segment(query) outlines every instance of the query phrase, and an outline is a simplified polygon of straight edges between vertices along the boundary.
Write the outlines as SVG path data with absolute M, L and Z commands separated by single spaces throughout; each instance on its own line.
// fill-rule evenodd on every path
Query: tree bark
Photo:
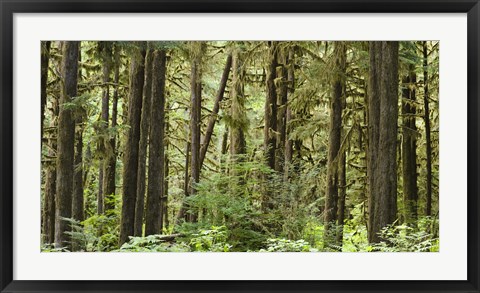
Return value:
M 44 237 L 43 243 L 55 243 L 55 203 L 56 181 L 56 167 L 48 167 L 45 177 L 45 193 L 43 209 L 43 215 L 42 230 Z
M 336 245 L 341 247 L 343 244 L 343 235 L 346 207 L 346 153 L 341 151 L 339 160 L 340 162 L 338 173 L 338 182 L 339 186 L 338 197 L 337 220 L 336 243 Z
M 41 167 L 45 168 L 45 177 L 44 198 L 42 212 L 42 225 L 43 243 L 54 243 L 55 231 L 55 200 L 56 178 L 56 167 L 54 163 L 53 166 L 46 166 L 45 164 Z M 48 42 L 42 42 L 41 63 L 41 134 L 42 146 L 45 138 L 43 130 L 44 126 L 45 111 L 47 106 L 47 95 L 48 73 L 51 42 L 47 41 Z M 52 106 L 50 126 L 52 128 L 56 127 L 55 121 L 58 114 L 58 107 L 56 99 L 52 98 Z M 52 157 L 55 156 L 56 142 L 50 138 L 47 140 L 49 145 L 48 155 Z
M 432 154 L 430 122 L 429 97 L 429 88 L 428 65 L 428 50 L 427 43 L 425 40 L 423 43 L 423 64 L 424 72 L 423 70 L 424 78 L 424 119 L 425 125 L 426 147 L 426 167 L 427 171 L 426 180 L 427 184 L 426 189 L 426 216 L 432 216 Z
M 124 157 L 123 188 L 122 209 L 120 231 L 119 246 L 128 241 L 128 237 L 134 235 L 135 206 L 136 200 L 137 179 L 138 169 L 138 157 L 140 134 L 140 126 L 142 103 L 145 67 L 144 69 L 145 59 L 145 45 L 143 41 L 142 43 L 136 45 L 140 47 L 135 50 L 132 57 L 130 69 L 130 76 L 128 114 L 128 123 L 130 127 L 127 133 L 127 138 L 125 146 Z
M 104 189 L 104 180 L 105 170 L 107 162 L 104 158 L 108 157 L 107 149 L 105 146 L 107 142 L 106 137 L 109 118 L 109 94 L 110 96 L 109 88 L 111 65 L 111 57 L 112 53 L 111 46 L 111 42 L 99 42 L 99 52 L 101 56 L 103 64 L 102 73 L 103 88 L 102 97 L 101 116 L 100 131 L 102 135 L 99 142 L 98 151 L 101 158 L 99 164 L 99 180 L 98 185 L 97 208 L 97 214 L 104 214 L 104 204 L 105 206 L 104 198 L 105 194 Z
M 398 101 L 398 42 L 370 42 L 370 64 L 368 105 L 369 155 L 367 160 L 370 187 L 369 192 L 369 211 L 370 225 L 368 233 L 369 243 L 375 243 L 381 241 L 379 233 L 382 228 L 394 222 L 396 218 L 397 182 L 397 163 L 396 158 L 397 136 Z
M 228 148 L 229 131 L 228 126 L 226 126 L 222 136 L 221 147 L 220 167 L 220 169 L 221 173 L 226 174 L 228 174 L 227 157 L 226 159 Z
M 276 69 L 278 65 L 278 44 L 275 42 L 268 42 L 268 65 L 266 79 L 266 86 L 267 94 L 265 103 L 264 122 L 264 144 L 265 160 L 267 165 L 270 169 L 275 170 L 276 165 L 276 161 L 275 154 L 276 156 L 277 138 L 276 140 L 277 132 L 277 91 L 275 83 L 276 76 Z M 264 210 L 273 208 L 273 202 L 271 198 L 272 193 L 268 186 L 263 192 L 262 209 Z M 265 175 L 265 180 L 271 180 L 270 176 Z
M 232 63 L 232 56 L 230 53 L 227 58 L 226 63 L 224 68 L 216 98 L 209 122 L 206 130 L 204 139 L 200 151 L 200 169 L 202 168 L 203 164 L 213 132 L 215 124 L 217 120 L 217 116 L 220 108 L 220 103 L 223 99 L 225 90 L 227 84 L 228 78 Z
M 105 167 L 105 177 L 103 181 L 104 185 L 105 200 L 104 204 L 105 210 L 105 214 L 110 214 L 115 208 L 115 200 L 114 196 L 116 193 L 116 167 L 117 159 L 116 140 L 116 136 L 112 135 L 109 139 L 109 146 L 110 150 Z M 117 118 L 119 81 L 120 57 L 120 49 L 118 45 L 116 45 L 114 55 L 114 83 L 115 83 L 113 95 L 112 105 L 111 128 L 115 128 L 117 125 Z
M 405 219 L 408 224 L 414 224 L 417 219 L 418 211 L 417 213 L 418 200 L 416 158 L 416 150 L 417 146 L 416 139 L 417 132 L 416 123 L 416 93 L 415 89 L 416 83 L 415 65 L 410 65 L 408 75 L 404 76 L 402 81 L 403 85 L 402 92 L 402 119 L 403 123 L 402 140 L 402 164 L 403 186 L 403 190 L 405 209 Z
M 187 141 L 185 148 L 185 158 L 184 179 L 184 183 L 183 187 L 184 193 L 184 200 L 180 209 L 177 216 L 176 222 L 177 226 L 180 222 L 182 220 L 188 221 L 188 218 L 186 214 L 187 205 L 186 201 L 190 194 L 189 191 L 189 183 L 190 179 L 189 175 L 190 149 L 191 151 L 190 141 Z
M 146 180 L 147 141 L 149 136 L 150 126 L 150 117 L 155 105 L 152 104 L 152 77 L 153 57 L 154 53 L 152 49 L 148 49 L 145 58 L 145 77 L 143 91 L 143 100 L 140 131 L 139 154 L 137 189 L 136 207 L 135 218 L 135 223 L 134 236 L 142 236 L 145 202 Z
M 279 82 L 280 85 L 278 89 L 277 98 L 277 130 L 275 164 L 275 170 L 280 173 L 284 173 L 285 161 L 286 131 L 286 115 L 287 111 L 288 91 L 288 71 L 287 67 L 288 59 L 288 53 L 287 49 L 280 50 L 280 57 L 281 63 L 277 71 L 280 73 L 279 76 L 280 81 Z
M 41 143 L 43 143 L 43 131 L 44 125 L 45 111 L 47 99 L 47 92 L 48 74 L 50 54 L 51 41 L 46 41 L 41 43 Z
M 244 59 L 239 49 L 236 49 L 233 54 L 233 74 L 232 83 L 231 106 L 230 113 L 231 117 L 230 132 L 230 152 L 233 161 L 241 160 L 242 159 L 238 156 L 246 154 L 246 145 L 244 129 L 246 128 L 247 120 L 245 113 L 244 79 L 245 71 Z
M 77 113 L 78 116 L 75 123 L 76 124 L 75 135 L 75 144 L 74 167 L 73 189 L 72 210 L 72 218 L 77 221 L 81 222 L 85 219 L 84 210 L 84 200 L 83 177 L 83 122 L 82 115 L 84 114 Z M 75 251 L 81 250 L 82 248 L 77 241 L 72 241 L 72 250 Z M 83 108 L 81 111 L 83 112 Z
M 46 168 L 43 213 L 42 230 L 44 237 L 44 243 L 55 243 L 55 214 L 56 175 L 56 162 Z M 57 99 L 53 96 L 51 100 L 52 106 L 51 111 L 51 115 L 50 128 L 57 128 L 57 119 L 59 110 L 58 103 Z M 50 145 L 48 155 L 52 157 L 56 156 L 57 144 L 56 140 L 55 135 L 51 135 L 48 141 Z
M 326 247 L 336 239 L 336 226 L 342 223 L 336 223 L 337 219 L 337 206 L 339 199 L 339 174 L 341 162 L 340 160 L 344 155 L 340 154 L 342 125 L 342 114 L 344 103 L 342 100 L 344 84 L 346 50 L 344 42 L 335 42 L 334 52 L 335 66 L 334 80 L 332 86 L 332 97 L 330 101 L 329 145 L 328 152 L 327 181 L 327 187 L 325 200 L 324 221 L 324 240 Z
M 59 103 L 60 107 L 58 123 L 57 146 L 56 202 L 55 231 L 55 243 L 56 247 L 62 247 L 71 248 L 71 237 L 65 233 L 71 230 L 70 224 L 63 219 L 66 218 L 72 218 L 72 212 L 73 181 L 74 163 L 74 147 L 75 125 L 72 110 L 65 107 L 65 103 L 69 103 L 77 94 L 78 61 L 79 47 L 79 42 L 72 42 L 68 41 L 63 43 L 63 56 L 61 73 L 63 81 L 63 88 Z
M 100 166 L 99 168 L 98 183 L 97 203 L 97 213 L 98 215 L 102 215 L 104 212 L 104 203 L 103 186 L 102 182 L 104 181 L 104 173 L 103 162 L 99 162 Z M 100 150 L 102 148 L 100 147 L 96 150 Z
M 191 71 L 191 111 L 190 116 L 191 152 L 191 161 L 190 165 L 191 169 L 190 180 L 190 195 L 196 195 L 196 186 L 199 182 L 200 176 L 200 148 L 201 126 L 201 101 L 202 85 L 201 81 L 202 77 L 201 68 L 202 57 L 204 46 L 203 42 L 194 45 L 199 47 L 192 54 Z M 196 212 L 191 211 L 187 216 L 189 222 L 196 222 L 197 218 Z
M 285 125 L 286 131 L 285 148 L 285 152 L 284 165 L 285 163 L 284 172 L 284 179 L 288 180 L 290 176 L 289 171 L 291 167 L 293 155 L 293 140 L 289 139 L 288 136 L 292 131 L 291 121 L 295 118 L 291 108 L 288 104 L 288 96 L 287 98 L 286 110 L 285 117 Z M 293 47 L 289 51 L 287 74 L 288 74 L 288 82 L 287 80 L 288 94 L 289 96 L 293 96 L 295 89 L 295 59 L 295 53 Z
M 80 222 L 84 220 L 84 214 L 83 175 L 83 132 L 82 119 L 78 117 L 77 122 L 77 127 L 75 135 L 75 146 L 74 169 L 74 189 L 72 207 L 73 218 Z
M 162 231 L 164 227 L 167 228 L 169 227 L 168 208 L 169 181 L 169 158 L 168 154 L 169 142 L 169 127 L 170 129 L 168 111 L 170 107 L 167 103 L 166 107 L 165 120 L 165 132 L 164 136 L 165 136 L 164 142 L 165 148 L 165 158 L 164 187 L 164 193 L 163 197 L 161 201 L 162 216 L 160 224 L 160 228 Z
M 164 146 L 165 114 L 165 90 L 166 68 L 166 52 L 163 50 L 156 50 L 153 59 L 151 114 L 150 139 L 148 176 L 147 202 L 145 230 L 145 235 L 161 234 L 162 211 L 161 200 L 164 196 L 165 162 Z
M 267 96 L 265 104 L 265 114 L 264 119 L 265 123 L 264 130 L 264 143 L 265 155 L 267 164 L 271 169 L 275 169 L 275 159 L 276 137 L 277 125 L 276 121 L 277 115 L 277 95 L 275 83 L 277 62 L 277 46 L 275 42 L 269 42 L 268 58 L 268 67 L 266 80 L 267 92 Z

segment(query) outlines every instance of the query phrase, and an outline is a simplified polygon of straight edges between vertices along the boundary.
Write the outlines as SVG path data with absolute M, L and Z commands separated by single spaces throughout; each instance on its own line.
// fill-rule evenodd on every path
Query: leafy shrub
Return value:
M 358 224 L 358 225 L 353 224 L 352 220 L 347 220 L 343 228 L 343 242 L 342 251 L 347 252 L 358 252 L 367 251 L 369 246 L 368 240 L 367 229 L 365 225 Z
M 206 252 L 204 251 L 217 252 L 229 252 L 232 246 L 233 245 L 227 244 L 228 232 L 225 226 L 221 226 L 217 227 L 213 225 L 210 230 L 200 230 L 200 233 L 193 234 L 193 238 L 190 239 L 189 244 L 193 251 Z
M 162 239 L 162 235 L 151 235 L 143 237 L 130 237 L 129 236 L 130 240 L 122 245 L 120 249 L 115 251 L 122 252 L 186 252 L 191 251 L 189 246 L 184 243 L 170 243 L 166 242 Z
M 256 251 L 265 247 L 265 241 L 270 238 L 302 239 L 304 232 L 304 228 L 312 218 L 317 218 L 319 202 L 315 201 L 312 205 L 312 198 L 324 199 L 317 195 L 314 187 L 317 183 L 320 168 L 312 168 L 301 172 L 305 172 L 296 179 L 286 180 L 282 174 L 278 174 L 265 165 L 263 161 L 250 161 L 242 157 L 236 159 L 235 164 L 229 165 L 232 169 L 228 172 L 216 174 L 202 179 L 200 183 L 196 185 L 197 193 L 187 198 L 188 211 L 199 215 L 196 227 L 188 230 L 186 234 L 193 234 L 196 229 L 208 229 L 212 226 L 225 226 L 228 231 L 228 237 L 227 242 L 232 246 L 230 250 L 235 251 Z
M 73 246 L 75 251 L 99 252 L 115 250 L 118 247 L 120 217 L 120 210 L 117 209 L 102 215 L 94 215 L 81 222 L 70 218 L 64 218 L 63 220 L 68 222 L 71 228 L 71 231 L 65 233 L 71 236 Z
M 42 244 L 41 248 L 41 252 L 67 252 L 69 251 L 64 248 L 55 248 L 55 245 L 53 244 Z
M 266 245 L 267 243 L 267 249 L 260 250 L 260 252 L 316 252 L 319 250 L 312 248 L 308 242 L 302 239 L 298 240 L 290 240 L 282 238 L 275 238 L 273 239 L 268 239 Z
M 439 251 L 439 239 L 426 231 L 418 228 L 419 227 L 411 227 L 405 224 L 400 225 L 393 225 L 383 228 L 380 234 L 380 237 L 385 240 L 369 248 L 373 251 L 390 252 L 434 252 Z M 423 219 L 424 222 L 429 222 L 430 220 Z
M 303 232 L 303 239 L 304 239 L 313 247 L 319 248 L 323 248 L 323 242 L 324 228 L 323 224 L 320 223 L 320 219 L 318 219 L 312 218 L 305 226 Z

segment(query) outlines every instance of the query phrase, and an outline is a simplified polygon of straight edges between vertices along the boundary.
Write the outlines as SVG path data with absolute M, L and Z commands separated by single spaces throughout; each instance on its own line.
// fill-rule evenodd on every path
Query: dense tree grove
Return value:
M 439 251 L 439 175 L 439 42 L 431 41 L 196 41 L 177 42 L 155 41 L 116 42 L 108 41 L 44 41 L 41 48 L 42 218 L 42 251 L 224 251 L 389 251 Z

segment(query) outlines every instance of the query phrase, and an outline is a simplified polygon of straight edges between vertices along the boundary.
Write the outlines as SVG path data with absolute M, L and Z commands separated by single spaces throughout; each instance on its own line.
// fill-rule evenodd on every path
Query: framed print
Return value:
M 92 291 L 165 292 L 207 291 L 296 292 L 412 291 L 479 292 L 478 165 L 479 1 L 237 1 L 38 1 L 2 1 L 1 92 L 1 213 L 0 292 Z

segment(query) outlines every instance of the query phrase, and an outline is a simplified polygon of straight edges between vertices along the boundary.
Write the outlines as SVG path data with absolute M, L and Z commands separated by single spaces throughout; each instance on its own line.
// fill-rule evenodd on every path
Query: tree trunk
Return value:
M 164 159 L 164 140 L 165 118 L 165 90 L 166 68 L 166 54 L 164 50 L 156 50 L 153 59 L 151 114 L 150 139 L 148 177 L 147 202 L 145 229 L 145 235 L 161 234 L 161 220 L 162 216 L 161 201 L 164 195 L 165 164 Z
M 339 164 L 340 162 L 338 173 L 339 192 L 338 193 L 337 225 L 336 240 L 336 245 L 341 247 L 343 244 L 343 234 L 346 209 L 346 155 L 345 151 L 340 153 Z
M 104 212 L 104 201 L 103 190 L 103 186 L 102 182 L 104 181 L 104 173 L 103 162 L 99 162 L 100 168 L 99 166 L 98 184 L 97 203 L 97 213 L 98 215 L 102 215 Z M 100 146 L 98 150 L 102 148 Z
M 55 163 L 47 167 L 45 163 L 42 167 L 45 168 L 44 198 L 42 212 L 42 225 L 43 243 L 54 243 L 55 231 L 55 202 L 56 180 L 56 168 Z M 45 110 L 47 106 L 47 93 L 48 73 L 51 42 L 42 42 L 41 69 L 41 132 L 42 146 L 44 141 L 44 135 L 43 130 L 45 114 Z M 52 128 L 56 127 L 55 121 L 58 114 L 58 107 L 56 99 L 52 98 L 52 106 L 50 126 Z M 47 141 L 49 145 L 48 156 L 52 157 L 56 155 L 54 150 L 56 150 L 56 141 L 50 137 Z
M 183 187 L 184 191 L 184 200 L 180 209 L 177 216 L 176 222 L 177 226 L 179 224 L 181 220 L 186 220 L 187 222 L 188 218 L 186 214 L 187 205 L 186 201 L 190 194 L 189 191 L 189 183 L 190 179 L 189 174 L 190 150 L 191 149 L 190 142 L 191 141 L 187 141 L 185 149 L 185 158 L 184 179 L 184 183 Z
M 238 156 L 246 154 L 246 145 L 244 129 L 246 128 L 247 120 L 245 112 L 244 79 L 245 73 L 243 53 L 238 49 L 236 49 L 233 54 L 233 74 L 232 83 L 231 106 L 230 112 L 231 116 L 230 133 L 230 152 L 233 161 L 241 160 L 242 159 Z
M 432 154 L 430 122 L 429 97 L 429 90 L 428 65 L 428 52 L 427 43 L 425 40 L 423 43 L 423 64 L 424 72 L 423 70 L 424 78 L 424 119 L 425 125 L 426 147 L 426 167 L 427 171 L 426 180 L 427 184 L 426 189 L 426 216 L 432 216 Z
M 44 239 L 43 243 L 55 243 L 55 203 L 56 181 L 56 170 L 54 166 L 48 168 L 46 172 L 45 179 L 45 195 L 44 200 L 43 211 L 42 232 L 44 236 Z M 53 155 L 53 153 L 48 153 L 51 154 Z
M 291 167 L 293 155 L 293 141 L 287 137 L 292 131 L 292 127 L 291 122 L 294 118 L 291 107 L 288 104 L 288 96 L 287 98 L 286 110 L 285 117 L 285 123 L 286 135 L 285 142 L 284 175 L 284 179 L 288 180 L 290 175 L 289 170 Z M 288 95 L 292 97 L 295 89 L 295 67 L 294 69 L 295 63 L 294 59 L 295 55 L 293 48 L 289 50 L 288 65 L 287 71 L 288 77 L 287 79 Z
M 74 170 L 74 147 L 75 125 L 72 110 L 64 106 L 65 103 L 69 103 L 77 94 L 78 59 L 79 49 L 79 42 L 72 42 L 68 41 L 63 44 L 62 76 L 63 82 L 63 88 L 59 103 L 60 107 L 58 123 L 57 146 L 56 202 L 55 231 L 55 241 L 56 247 L 64 247 L 71 248 L 71 237 L 65 233 L 71 231 L 71 226 L 63 219 L 72 217 L 73 176 Z
M 396 158 L 397 136 L 398 101 L 398 42 L 370 42 L 370 62 L 368 106 L 369 154 L 367 161 L 370 187 L 369 192 L 369 211 L 370 225 L 368 233 L 369 243 L 375 243 L 381 241 L 379 233 L 382 228 L 394 222 L 396 218 L 397 182 L 397 165 Z
M 224 96 L 225 89 L 227 84 L 228 78 L 232 63 L 232 56 L 230 53 L 227 58 L 224 70 L 221 79 L 219 87 L 214 105 L 210 119 L 206 130 L 204 139 L 200 151 L 200 169 L 202 168 L 203 164 L 213 132 L 215 124 L 217 120 L 217 116 L 220 108 L 220 103 Z
M 221 150 L 220 165 L 221 173 L 226 174 L 228 174 L 228 170 L 226 162 L 226 157 L 228 149 L 228 145 L 229 131 L 228 127 L 226 126 L 224 131 L 223 134 L 221 144 Z
M 41 42 L 41 143 L 43 143 L 43 131 L 44 125 L 45 111 L 47 99 L 47 92 L 48 74 L 50 54 L 51 41 L 47 41 L 45 42 Z
M 115 208 L 115 200 L 114 196 L 116 193 L 116 167 L 117 159 L 116 140 L 116 136 L 112 135 L 109 140 L 109 151 L 105 168 L 105 177 L 103 182 L 104 186 L 105 202 L 104 201 L 105 212 L 108 216 Z M 119 80 L 120 58 L 119 45 L 115 46 L 114 61 L 114 83 L 115 83 L 113 95 L 112 105 L 111 128 L 115 128 L 117 125 L 117 119 Z
M 190 191 L 190 195 L 194 195 L 196 192 L 196 186 L 199 182 L 200 176 L 200 148 L 201 126 L 201 101 L 202 85 L 201 81 L 202 77 L 201 68 L 202 56 L 204 47 L 204 43 L 197 43 L 193 45 L 200 47 L 192 53 L 191 76 L 191 111 L 190 116 L 191 152 L 191 160 L 190 167 L 191 165 Z M 189 222 L 195 222 L 197 218 L 196 212 L 191 211 L 187 216 Z
M 73 187 L 72 214 L 72 218 L 77 221 L 81 222 L 85 219 L 84 210 L 84 201 L 83 178 L 83 120 L 81 116 L 84 114 L 76 114 L 79 116 L 76 120 L 75 141 L 74 170 Z M 72 250 L 75 251 L 81 250 L 82 248 L 75 240 L 72 244 Z
M 106 138 L 109 116 L 109 88 L 111 65 L 111 56 L 112 54 L 110 42 L 99 42 L 99 52 L 101 56 L 103 64 L 102 74 L 103 88 L 102 97 L 101 116 L 100 131 L 102 135 L 99 142 L 98 151 L 101 158 L 99 162 L 99 179 L 98 186 L 97 209 L 97 214 L 104 214 L 104 195 L 105 197 L 104 188 L 104 175 L 107 162 L 104 158 L 108 157 L 107 150 L 105 146 L 107 142 Z
M 271 169 L 275 169 L 275 158 L 276 138 L 277 124 L 276 126 L 277 116 L 277 96 L 275 83 L 277 62 L 277 46 L 275 42 L 269 42 L 269 56 L 268 62 L 269 62 L 266 79 L 267 95 L 265 105 L 265 115 L 264 119 L 265 123 L 264 130 L 264 143 L 265 155 L 267 164 Z
M 288 51 L 285 49 L 281 50 L 280 58 L 282 63 L 279 69 L 280 80 L 280 84 L 277 95 L 277 130 L 275 164 L 275 170 L 280 173 L 284 172 L 285 161 L 286 131 L 286 115 L 287 111 L 288 89 L 288 71 L 287 67 L 288 59 Z
M 332 87 L 332 97 L 330 101 L 330 113 L 329 136 L 328 161 L 327 174 L 327 187 L 325 200 L 324 223 L 324 240 L 326 247 L 336 239 L 336 224 L 340 225 L 340 223 L 336 223 L 337 219 L 337 206 L 339 199 L 339 174 L 341 162 L 340 160 L 344 155 L 340 154 L 342 125 L 342 114 L 344 102 L 342 100 L 344 84 L 346 50 L 344 42 L 335 42 L 334 54 L 335 62 L 335 66 L 334 79 Z
M 56 186 L 56 161 L 52 165 L 47 167 L 45 177 L 45 183 L 44 200 L 43 213 L 42 230 L 44 237 L 44 243 L 55 243 L 55 200 Z M 51 114 L 52 118 L 50 124 L 51 128 L 57 127 L 56 122 L 56 117 L 58 117 L 58 101 L 53 96 L 51 102 L 52 103 Z M 56 139 L 55 135 L 50 135 L 48 142 L 50 147 L 49 148 L 48 155 L 52 157 L 56 156 L 57 144 Z
M 168 210 L 168 205 L 169 183 L 169 158 L 168 154 L 169 142 L 169 118 L 168 111 L 165 114 L 165 137 L 164 141 L 165 149 L 165 162 L 164 189 L 164 193 L 163 197 L 161 201 L 162 216 L 160 224 L 160 228 L 162 231 L 164 227 L 168 229 L 169 225 Z M 166 107 L 166 111 L 167 111 L 171 108 L 167 103 Z
M 408 75 L 403 78 L 402 99 L 402 119 L 403 123 L 402 140 L 402 164 L 403 186 L 403 190 L 405 209 L 405 219 L 408 224 L 414 224 L 417 219 L 418 194 L 417 185 L 416 154 L 416 150 L 417 146 L 416 141 L 417 130 L 416 125 L 416 108 L 415 104 L 416 100 L 416 90 L 415 92 L 416 81 L 415 66 L 410 64 Z
M 275 157 L 277 144 L 276 140 L 277 132 L 277 94 L 275 82 L 276 76 L 276 69 L 278 65 L 278 47 L 276 42 L 268 42 L 268 65 L 266 79 L 266 86 L 267 94 L 265 103 L 264 122 L 264 145 L 265 159 L 267 166 L 273 170 L 275 170 L 276 164 L 276 159 Z M 272 194 L 270 187 L 266 186 L 265 190 L 263 191 L 262 208 L 264 210 L 273 208 L 273 201 L 271 198 Z M 270 176 L 266 175 L 264 180 L 271 180 Z
M 83 175 L 83 132 L 82 119 L 78 117 L 77 122 L 77 127 L 75 135 L 75 147 L 74 170 L 74 188 L 72 208 L 73 218 L 78 221 L 84 221 L 84 214 Z
M 152 78 L 153 56 L 154 54 L 153 49 L 148 49 L 145 58 L 145 77 L 143 91 L 143 100 L 140 131 L 139 154 L 137 189 L 136 207 L 135 218 L 135 225 L 134 236 L 142 236 L 143 220 L 144 216 L 146 183 L 146 170 L 147 148 L 147 141 L 149 136 L 150 126 L 150 118 L 154 105 L 152 103 Z
M 134 235 L 135 206 L 136 200 L 137 179 L 138 169 L 138 157 L 140 134 L 140 127 L 142 103 L 145 67 L 144 69 L 145 59 L 145 43 L 136 44 L 142 48 L 137 48 L 133 54 L 131 62 L 130 71 L 129 99 L 128 112 L 128 124 L 130 127 L 128 130 L 124 153 L 123 191 L 121 220 L 119 246 L 128 241 L 128 237 Z

